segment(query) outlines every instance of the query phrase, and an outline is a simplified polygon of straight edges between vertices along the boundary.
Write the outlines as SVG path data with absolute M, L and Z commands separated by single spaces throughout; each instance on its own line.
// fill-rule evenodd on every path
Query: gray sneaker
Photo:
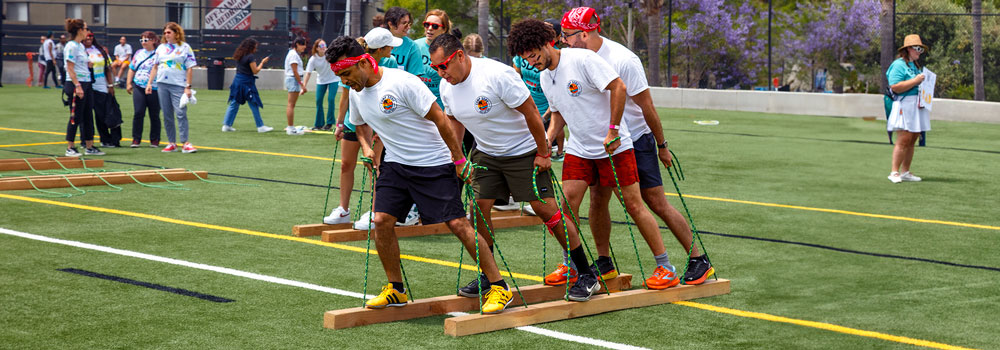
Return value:
M 71 147 L 73 148 L 67 148 L 65 154 L 65 156 L 70 157 L 78 157 L 81 155 L 78 151 L 76 147 Z
M 95 146 L 92 147 L 85 150 L 85 155 L 92 156 L 96 156 L 105 155 L 105 153 Z
M 595 274 L 591 273 L 589 274 L 581 274 L 575 284 L 568 290 L 568 299 L 571 301 L 588 301 L 591 297 L 600 287 L 600 282 Z

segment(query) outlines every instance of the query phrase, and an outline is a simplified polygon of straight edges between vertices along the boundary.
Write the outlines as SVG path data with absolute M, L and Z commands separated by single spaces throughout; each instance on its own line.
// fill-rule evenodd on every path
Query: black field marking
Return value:
M 922 258 L 880 253 L 861 251 L 817 244 L 777 239 L 765 238 L 743 235 L 720 233 L 701 230 L 698 233 L 723 237 L 744 239 L 795 245 L 834 251 L 838 252 L 862 255 L 886 258 L 915 261 L 937 264 L 955 267 L 977 269 L 1000 272 L 1000 268 L 987 266 L 962 264 L 945 261 Z M 617 221 L 612 221 L 612 223 L 619 224 L 626 224 L 625 222 Z M 670 230 L 665 226 L 660 226 L 660 230 Z M 580 220 L 587 220 L 587 217 L 581 217 Z
M 209 172 L 208 175 L 243 179 L 275 183 L 313 187 L 320 188 L 327 188 L 327 186 L 321 185 L 272 179 L 252 177 L 243 176 Z M 161 169 L 164 167 L 145 164 L 116 161 L 104 159 L 104 163 L 110 163 L 145 167 L 157 169 Z M 5 151 L 26 154 L 48 156 L 57 157 L 57 155 L 42 153 L 22 151 L 2 149 L 0 151 Z M 354 189 L 351 192 L 368 194 L 371 191 L 366 191 Z M 340 189 L 338 186 L 331 186 L 330 189 Z
M 851 143 L 892 146 L 887 140 L 883 141 L 851 140 L 843 140 L 788 136 L 766 135 L 743 133 L 700 130 L 678 129 L 672 129 L 664 128 L 664 130 L 684 132 L 714 134 L 766 138 L 795 139 L 800 140 Z M 922 148 L 951 150 L 969 152 L 973 152 L 995 154 L 1000 154 L 1000 151 L 971 149 L 951 147 L 931 146 L 926 146 Z
M 196 292 L 188 290 L 139 281 L 121 277 L 106 275 L 94 272 L 72 268 L 58 269 L 57 270 L 72 273 L 80 275 L 102 279 L 149 288 L 172 293 L 196 298 L 219 303 L 223 303 L 234 302 L 235 300 Z

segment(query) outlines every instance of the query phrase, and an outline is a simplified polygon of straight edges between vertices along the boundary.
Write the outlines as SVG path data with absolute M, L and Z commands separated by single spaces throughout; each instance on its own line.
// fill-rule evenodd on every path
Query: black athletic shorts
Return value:
M 386 213 L 398 219 L 404 219 L 413 204 L 417 206 L 421 221 L 425 225 L 449 221 L 466 215 L 461 199 L 461 189 L 460 182 L 455 172 L 455 165 L 449 163 L 444 165 L 427 167 L 410 166 L 392 162 L 382 162 L 379 169 L 379 175 L 376 181 L 376 197 L 373 211 Z
M 659 167 L 660 163 L 655 138 L 652 133 L 648 133 L 633 142 L 633 145 L 639 178 L 639 184 L 641 189 L 651 188 L 663 185 L 662 178 Z

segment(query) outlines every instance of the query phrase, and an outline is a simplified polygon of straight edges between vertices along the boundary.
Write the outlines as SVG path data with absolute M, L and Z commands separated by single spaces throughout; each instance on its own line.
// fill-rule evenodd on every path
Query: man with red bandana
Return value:
M 372 146 L 372 131 L 377 132 L 385 146 L 386 154 L 379 166 L 379 174 L 376 180 L 374 211 L 375 245 L 389 282 L 379 295 L 365 302 L 367 308 L 379 308 L 405 306 L 408 301 L 401 273 L 399 247 L 395 232 L 396 219 L 405 216 L 413 204 L 420 206 L 420 217 L 424 224 L 444 222 L 459 239 L 473 258 L 479 257 L 479 264 L 489 283 L 482 309 L 482 313 L 498 313 L 503 311 L 512 297 L 489 250 L 481 237 L 472 229 L 462 204 L 460 178 L 468 182 L 471 175 L 472 163 L 466 160 L 450 126 L 448 119 L 442 112 L 430 90 L 414 75 L 394 68 L 379 68 L 375 61 L 355 39 L 342 35 L 333 41 L 325 55 L 332 69 L 350 89 L 349 94 L 350 122 L 355 125 L 364 156 L 370 159 L 375 156 Z
M 682 214 L 666 200 L 658 161 L 670 168 L 672 159 L 663 133 L 659 116 L 652 102 L 642 62 L 630 49 L 601 35 L 600 20 L 593 8 L 579 7 L 566 12 L 561 21 L 563 41 L 571 47 L 593 50 L 613 67 L 625 84 L 628 97 L 625 104 L 623 118 L 629 126 L 634 148 L 639 177 L 639 186 L 642 197 L 648 207 L 665 222 L 675 237 L 691 256 L 684 277 L 685 284 L 701 284 L 715 272 L 707 257 L 693 244 L 692 231 Z M 608 257 L 611 227 L 610 216 L 604 214 L 608 211 L 592 205 L 590 219 L 592 230 L 599 255 Z M 610 189 L 591 191 L 591 203 L 606 203 L 612 194 Z M 662 264 L 666 269 L 673 271 L 674 267 L 667 261 Z
M 657 266 L 652 276 L 645 281 L 645 287 L 652 289 L 665 289 L 678 284 L 679 280 L 674 273 L 665 267 L 663 261 L 669 263 L 656 220 L 642 203 L 632 142 L 627 122 L 622 119 L 626 96 L 626 87 L 612 66 L 594 52 L 585 49 L 571 48 L 557 50 L 550 45 L 556 36 L 551 27 L 540 21 L 530 19 L 519 22 L 512 27 L 508 44 L 510 52 L 520 56 L 541 71 L 540 81 L 553 116 L 547 134 L 551 138 L 561 128 L 568 126 L 569 132 L 562 178 L 569 208 L 577 213 L 588 187 L 593 191 L 610 192 L 620 185 L 622 198 L 629 215 L 634 219 L 640 233 L 646 241 L 657 261 Z M 614 278 L 619 274 L 608 256 L 601 256 L 592 268 L 598 270 L 604 279 Z M 591 207 L 603 208 L 603 215 L 609 216 L 607 203 L 610 197 L 603 197 L 604 203 L 591 202 Z

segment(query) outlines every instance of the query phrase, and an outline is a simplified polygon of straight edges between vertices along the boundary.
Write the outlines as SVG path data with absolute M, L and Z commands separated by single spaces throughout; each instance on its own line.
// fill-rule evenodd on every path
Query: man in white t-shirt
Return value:
M 57 88 L 62 88 L 61 82 L 59 80 L 60 77 L 55 66 L 55 43 L 52 39 L 52 33 L 50 32 L 44 39 L 42 47 L 42 58 L 44 62 L 43 79 L 43 87 L 47 89 L 48 87 L 48 78 L 51 73 L 54 84 Z
M 511 67 L 490 59 L 473 58 L 466 54 L 460 39 L 450 34 L 441 34 L 429 46 L 431 66 L 445 81 L 439 86 L 445 113 L 454 120 L 456 140 L 468 129 L 475 138 L 477 144 L 470 157 L 473 162 L 487 168 L 475 170 L 474 183 L 477 204 L 481 212 L 473 213 L 479 221 L 477 227 L 492 252 L 493 242 L 489 228 L 493 226 L 490 214 L 495 200 L 512 196 L 516 202 L 529 202 L 564 249 L 569 241 L 572 260 L 569 264 L 577 268 L 579 279 L 568 292 L 569 299 L 575 301 L 587 301 L 600 285 L 598 277 L 589 267 L 589 262 L 572 219 L 565 217 L 556 205 L 549 172 L 551 153 L 547 145 L 543 123 L 527 88 L 516 71 Z M 482 275 L 459 290 L 459 295 L 478 298 L 480 284 L 488 283 Z M 541 198 L 549 198 L 546 203 L 541 203 Z M 537 178 L 532 182 L 536 170 Z M 578 277 L 571 276 L 570 281 Z
M 390 68 L 381 68 L 357 41 L 351 37 L 340 36 L 330 44 L 326 56 L 333 70 L 345 85 L 350 86 L 349 96 L 350 122 L 355 125 L 364 156 L 369 159 L 376 157 L 371 145 L 373 131 L 378 133 L 387 153 L 378 166 L 379 172 L 376 183 L 373 221 L 375 225 L 376 248 L 389 282 L 379 295 L 365 302 L 367 308 L 383 308 L 389 306 L 405 306 L 407 301 L 400 266 L 399 246 L 395 233 L 396 220 L 405 216 L 414 203 L 420 208 L 419 214 L 424 224 L 445 223 L 460 240 L 472 257 L 479 257 L 479 265 L 490 282 L 482 308 L 483 313 L 501 313 L 513 296 L 500 274 L 495 261 L 486 246 L 476 243 L 485 241 L 470 225 L 461 201 L 461 183 L 457 175 L 468 182 L 473 165 L 463 155 L 447 118 L 436 103 L 436 98 L 418 77 L 401 70 Z
M 547 135 L 552 136 L 565 126 L 569 126 L 569 139 L 567 143 L 562 178 L 569 207 L 576 213 L 589 186 L 603 192 L 619 186 L 626 211 L 634 220 L 639 231 L 651 249 L 657 264 L 652 276 L 645 281 L 645 287 L 652 289 L 664 289 L 677 285 L 680 281 L 672 270 L 657 223 L 642 202 L 632 142 L 627 123 L 622 117 L 626 98 L 626 87 L 613 68 L 595 53 L 588 50 L 571 48 L 557 50 L 550 45 L 556 36 L 551 27 L 541 21 L 530 19 L 519 22 L 512 27 L 508 44 L 511 53 L 520 56 L 541 71 L 540 82 L 553 116 Z M 594 264 L 605 280 L 616 277 L 618 272 L 609 255 L 602 254 Z M 608 211 L 607 197 L 602 204 L 591 201 L 591 217 L 598 210 Z
M 613 67 L 625 83 L 627 95 L 623 118 L 630 127 L 639 177 L 639 187 L 646 205 L 665 222 L 677 240 L 691 256 L 684 274 L 684 283 L 689 284 L 701 284 L 715 272 L 708 259 L 693 243 L 692 231 L 683 215 L 666 200 L 658 161 L 670 168 L 672 159 L 663 133 L 659 116 L 653 104 L 642 62 L 633 52 L 624 46 L 600 35 L 600 19 L 593 8 L 579 7 L 566 12 L 562 19 L 562 36 L 570 47 L 588 49 L 595 52 Z M 611 228 L 610 216 L 591 215 L 590 219 L 598 251 L 604 254 L 608 251 Z M 612 194 L 610 190 L 592 191 L 593 202 L 606 203 Z M 604 210 L 596 213 L 603 214 Z
M 133 51 L 132 47 L 127 42 L 127 38 L 123 35 L 119 40 L 119 44 L 114 47 L 114 53 L 115 59 L 112 65 L 116 85 L 120 84 L 122 75 L 127 71 Z

